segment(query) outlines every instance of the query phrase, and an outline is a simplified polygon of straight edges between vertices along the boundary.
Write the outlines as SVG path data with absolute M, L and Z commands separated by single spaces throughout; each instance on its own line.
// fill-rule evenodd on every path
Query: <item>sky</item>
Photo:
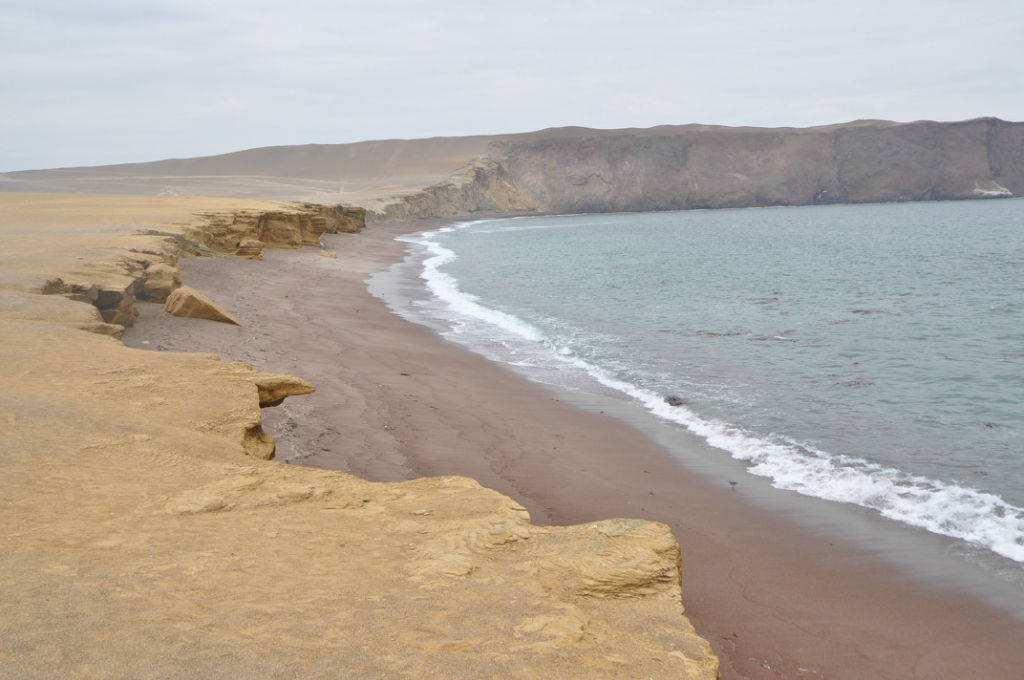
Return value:
M 988 0 L 816 0 L 612 1 L 352 0 L 1 0 L 0 5 L 0 172 L 206 156 L 262 146 L 522 132 L 567 125 L 614 128 L 690 123 L 799 127 L 869 118 L 892 120 L 958 120 L 986 116 L 1024 122 L 1024 3 Z

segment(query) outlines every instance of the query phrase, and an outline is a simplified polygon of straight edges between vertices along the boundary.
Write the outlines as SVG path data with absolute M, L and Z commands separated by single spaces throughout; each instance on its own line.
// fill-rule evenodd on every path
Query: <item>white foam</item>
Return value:
M 555 362 L 581 369 L 605 386 L 628 395 L 654 415 L 683 426 L 736 459 L 750 462 L 749 473 L 770 478 L 774 487 L 832 501 L 850 503 L 876 510 L 885 517 L 943 535 L 970 541 L 1018 562 L 1024 562 L 1024 509 L 1010 505 L 996 495 L 921 477 L 860 459 L 835 455 L 771 434 L 767 439 L 726 423 L 707 420 L 683 406 L 670 406 L 662 395 L 617 378 L 613 373 L 580 358 L 570 345 L 548 338 L 540 329 L 512 315 L 480 305 L 478 298 L 460 290 L 456 280 L 438 269 L 458 256 L 432 239 L 436 235 L 453 229 L 448 228 L 401 239 L 424 246 L 429 252 L 421 276 L 430 291 L 453 312 L 493 325 L 522 339 L 549 359 L 544 364 Z M 520 359 L 509 364 L 533 367 L 533 361 Z
M 504 329 L 533 342 L 542 342 L 545 338 L 539 330 L 514 316 L 480 305 L 477 296 L 461 291 L 456 280 L 448 274 L 440 271 L 440 267 L 457 259 L 458 255 L 431 239 L 437 234 L 451 231 L 455 228 L 463 228 L 476 223 L 466 223 L 423 233 L 417 236 L 401 238 L 403 241 L 417 243 L 425 247 L 432 255 L 423 261 L 423 272 L 419 275 L 426 283 L 428 290 L 439 299 L 445 302 L 454 312 L 475 318 Z
M 1006 188 L 991 180 L 992 189 L 982 189 L 977 182 L 973 192 L 976 196 L 989 198 L 994 197 L 1013 197 L 1013 194 Z

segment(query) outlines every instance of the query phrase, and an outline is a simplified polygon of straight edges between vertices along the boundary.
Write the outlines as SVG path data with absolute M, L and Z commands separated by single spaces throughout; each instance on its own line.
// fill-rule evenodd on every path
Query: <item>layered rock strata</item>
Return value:
M 213 251 L 258 260 L 263 247 L 287 248 L 294 249 L 317 245 L 323 233 L 358 233 L 365 225 L 366 210 L 356 207 L 315 205 L 306 203 L 298 210 L 250 211 L 246 210 L 200 214 L 205 222 L 189 228 L 186 234 L 192 239 Z
M 326 233 L 359 233 L 365 226 L 367 212 L 365 208 L 355 206 L 335 205 L 326 205 L 311 203 L 306 203 L 301 206 L 304 210 L 313 212 L 324 221 Z
M 35 281 L 72 280 L 85 290 L 108 287 L 115 272 L 143 286 L 145 268 L 125 265 L 125 252 L 180 257 L 180 240 L 126 228 L 83 228 L 27 268 L 25 254 L 41 232 L 69 235 L 73 228 L 29 220 L 47 210 L 47 199 L 22 196 L 23 205 L 0 211 L 0 224 L 10 238 L 0 244 L 0 526 L 0 612 L 0 676 L 23 678 L 82 677 L 310 677 L 645 677 L 716 678 L 718 661 L 682 613 L 679 549 L 666 526 L 648 521 L 610 520 L 576 527 L 542 528 L 531 525 L 525 510 L 504 496 L 457 476 L 376 485 L 345 474 L 271 463 L 274 442 L 262 431 L 260 409 L 309 392 L 313 386 L 296 376 L 261 373 L 244 363 L 219 361 L 216 355 L 131 350 L 112 337 L 81 330 L 103 322 L 94 301 L 44 290 Z M 124 207 L 130 223 L 170 222 L 190 205 L 79 199 L 78 220 Z M 186 227 L 154 224 L 153 232 L 180 233 Z

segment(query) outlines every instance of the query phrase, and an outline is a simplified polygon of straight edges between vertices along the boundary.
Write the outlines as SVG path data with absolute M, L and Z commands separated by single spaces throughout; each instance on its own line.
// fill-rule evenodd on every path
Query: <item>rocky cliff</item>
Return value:
M 521 194 L 503 163 L 492 159 L 479 159 L 442 181 L 387 205 L 379 212 L 370 213 L 371 221 L 407 220 L 423 217 L 448 217 L 479 213 L 535 212 L 540 209 L 539 203 Z
M 566 213 L 958 199 L 1019 196 L 1024 194 L 1024 124 L 985 118 L 955 123 L 864 121 L 802 129 L 731 128 L 701 125 L 663 126 L 647 129 L 604 130 L 561 128 L 522 134 L 256 149 L 213 157 L 105 167 L 0 173 L 0 191 L 62 191 L 147 194 L 168 193 L 220 196 L 256 196 L 357 205 L 370 211 L 370 220 L 532 211 Z M 319 213 L 331 224 L 344 222 L 346 218 Z
M 152 268 L 164 267 L 162 280 L 172 279 L 173 263 L 201 245 L 199 232 L 210 229 L 206 248 L 232 250 L 238 233 L 224 225 L 291 224 L 256 234 L 283 234 L 286 247 L 307 238 L 305 213 L 281 204 L 184 199 L 6 194 L 0 198 L 0 328 L 0 579 L 0 676 L 13 678 L 374 677 L 673 677 L 715 679 L 718 662 L 683 614 L 680 592 L 681 556 L 667 526 L 646 521 L 612 520 L 565 528 L 534 527 L 523 507 L 467 478 L 448 477 L 373 484 L 347 474 L 275 464 L 273 439 L 263 432 L 261 411 L 314 388 L 298 377 L 257 372 L 247 363 L 220 361 L 216 355 L 131 350 L 113 337 L 106 291 L 144 290 Z
M 653 129 L 640 134 L 590 135 L 497 143 L 504 167 L 518 191 L 546 211 L 560 213 L 628 211 L 960 199 L 1024 195 L 1024 124 L 981 119 L 949 124 L 926 122 L 899 124 L 870 121 L 802 130 L 704 128 L 695 130 Z

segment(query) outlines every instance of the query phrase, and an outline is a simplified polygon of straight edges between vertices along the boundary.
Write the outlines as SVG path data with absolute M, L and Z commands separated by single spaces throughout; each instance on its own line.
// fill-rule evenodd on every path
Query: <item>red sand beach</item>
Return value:
M 265 251 L 261 262 L 230 257 L 182 261 L 184 283 L 200 289 L 244 321 L 243 327 L 166 316 L 159 305 L 146 305 L 140 323 L 124 335 L 126 345 L 158 350 L 216 352 L 226 359 L 251 361 L 258 369 L 296 374 L 316 384 L 317 392 L 263 412 L 268 429 L 278 440 L 278 459 L 292 464 L 344 470 L 373 481 L 392 481 L 432 475 L 465 475 L 514 498 L 528 509 L 536 524 L 574 524 L 612 517 L 639 517 L 668 523 L 682 547 L 684 605 L 697 630 L 711 642 L 722 661 L 722 678 L 1017 678 L 1024 667 L 1024 623 L 965 594 L 916 577 L 851 542 L 840 541 L 749 502 L 744 495 L 682 466 L 651 438 L 621 420 L 580 409 L 553 392 L 397 316 L 366 290 L 365 278 L 403 257 L 404 246 L 394 236 L 427 227 L 422 224 L 373 225 L 362 234 L 324 237 L 338 259 L 321 258 L 316 251 Z

